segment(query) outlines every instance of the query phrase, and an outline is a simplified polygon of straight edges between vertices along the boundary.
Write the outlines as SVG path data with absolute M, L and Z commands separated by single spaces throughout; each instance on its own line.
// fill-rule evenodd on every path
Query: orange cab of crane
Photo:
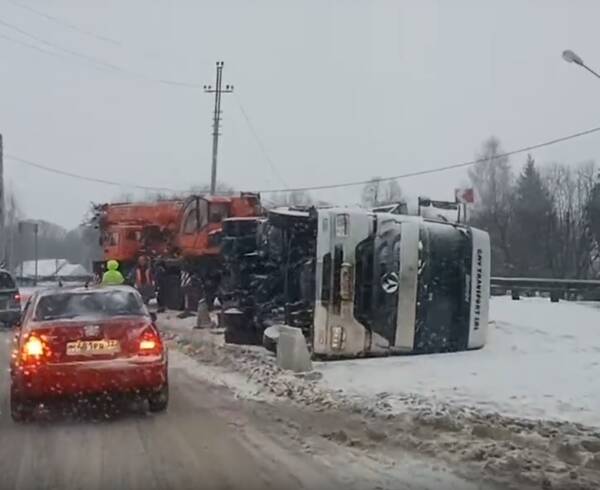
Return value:
M 222 230 L 222 221 L 230 216 L 241 217 L 257 216 L 260 212 L 260 199 L 257 194 L 243 193 L 239 196 L 191 196 L 184 205 L 180 229 L 177 238 L 177 245 L 183 256 L 191 257 L 208 256 L 218 256 L 220 249 L 218 238 Z

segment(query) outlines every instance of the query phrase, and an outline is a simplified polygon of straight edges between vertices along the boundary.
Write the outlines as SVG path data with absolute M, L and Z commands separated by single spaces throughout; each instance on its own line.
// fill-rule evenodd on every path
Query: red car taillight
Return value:
M 15 306 L 16 307 L 20 306 L 21 298 L 21 297 L 19 293 L 16 293 L 10 300 L 11 306 Z
M 138 349 L 139 354 L 144 355 L 158 355 L 162 354 L 163 350 L 163 345 L 159 335 L 153 328 L 147 328 L 144 332 L 140 338 L 139 342 Z
M 21 361 L 25 364 L 40 364 L 50 357 L 51 352 L 48 346 L 43 339 L 35 335 L 30 335 L 23 345 L 21 351 Z

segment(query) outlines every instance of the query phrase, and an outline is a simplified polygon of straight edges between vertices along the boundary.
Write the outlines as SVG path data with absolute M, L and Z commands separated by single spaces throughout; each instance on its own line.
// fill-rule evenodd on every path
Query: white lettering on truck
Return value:
M 478 330 L 480 326 L 481 306 L 482 293 L 483 281 L 483 265 L 482 267 L 483 259 L 483 253 L 482 249 L 477 249 L 476 257 L 476 288 L 474 302 L 475 300 L 474 315 L 474 330 Z

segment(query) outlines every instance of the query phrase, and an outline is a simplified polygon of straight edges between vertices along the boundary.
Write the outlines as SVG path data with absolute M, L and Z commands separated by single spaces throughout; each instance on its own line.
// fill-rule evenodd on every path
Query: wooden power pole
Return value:
M 218 61 L 216 65 L 217 70 L 215 87 L 208 85 L 203 86 L 206 93 L 214 93 L 215 95 L 213 121 L 213 131 L 212 160 L 211 175 L 210 194 L 214 196 L 216 192 L 217 176 L 217 163 L 218 143 L 220 127 L 221 109 L 221 94 L 233 92 L 233 85 L 227 85 L 222 89 L 222 74 L 224 62 Z

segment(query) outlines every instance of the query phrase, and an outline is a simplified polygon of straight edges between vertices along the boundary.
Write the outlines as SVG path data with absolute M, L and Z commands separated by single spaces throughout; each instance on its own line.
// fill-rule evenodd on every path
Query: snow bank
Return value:
M 395 461 L 406 456 L 405 450 L 414 451 L 454 465 L 466 473 L 500 484 L 500 488 L 539 488 L 569 490 L 594 490 L 600 478 L 600 430 L 571 423 L 542 420 L 532 421 L 523 418 L 555 415 L 567 400 L 586 400 L 586 394 L 591 396 L 589 406 L 581 410 L 582 402 L 565 414 L 595 425 L 592 381 L 598 372 L 581 373 L 581 366 L 568 362 L 573 358 L 592 363 L 595 341 L 593 321 L 600 315 L 592 306 L 532 300 L 515 302 L 500 297 L 493 304 L 494 317 L 498 319 L 498 326 L 488 346 L 482 351 L 448 355 L 422 356 L 321 363 L 308 376 L 295 376 L 278 368 L 274 356 L 259 347 L 226 345 L 221 335 L 213 331 L 192 329 L 189 321 L 160 315 L 159 324 L 171 345 L 195 360 L 173 353 L 174 367 L 185 369 L 202 380 L 228 388 L 242 398 L 271 402 L 278 400 L 334 415 L 336 421 L 347 421 L 342 430 L 325 430 L 320 435 L 339 444 L 365 448 L 369 457 Z M 558 387 L 559 375 L 580 377 L 580 382 Z M 517 416 L 511 417 L 490 413 L 497 409 Z M 565 331 L 576 339 L 565 338 Z M 553 399 L 543 394 L 555 394 Z
M 552 303 L 547 299 L 535 298 L 513 301 L 508 297 L 493 297 L 490 316 L 497 323 L 491 330 L 487 345 L 483 350 L 459 353 L 318 363 L 315 367 L 323 373 L 322 385 L 327 388 L 343 390 L 352 396 L 376 399 L 383 396 L 396 412 L 402 411 L 405 406 L 406 394 L 415 394 L 435 403 L 437 401 L 516 417 L 554 419 L 600 427 L 600 304 Z

